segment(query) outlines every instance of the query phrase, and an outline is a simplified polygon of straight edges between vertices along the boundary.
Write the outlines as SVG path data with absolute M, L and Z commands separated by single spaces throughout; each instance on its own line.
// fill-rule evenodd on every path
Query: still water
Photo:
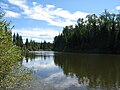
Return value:
M 32 86 L 32 90 L 120 90 L 120 55 L 101 54 L 86 54 L 68 53 L 64 53 L 49 51 L 37 51 L 33 52 L 30 52 L 23 60 L 22 64 L 26 67 L 30 69 L 32 68 L 33 75 L 35 80 L 32 82 L 33 88 Z

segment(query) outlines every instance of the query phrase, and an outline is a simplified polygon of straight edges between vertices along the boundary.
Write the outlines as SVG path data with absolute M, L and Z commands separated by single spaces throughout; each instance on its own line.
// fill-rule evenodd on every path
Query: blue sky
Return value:
M 117 13 L 120 11 L 120 0 L 0 0 L 0 7 L 1 7 L 0 11 L 2 11 L 6 13 L 5 17 L 9 22 L 10 20 L 12 21 L 12 25 L 15 25 L 15 27 L 12 32 L 14 33 L 18 33 L 23 36 L 24 42 L 27 37 L 30 41 L 31 39 L 40 42 L 44 40 L 52 42 L 54 37 L 55 36 L 59 34 L 62 30 L 64 26 L 69 25 L 74 25 L 76 22 L 78 18 L 85 18 L 87 14 L 92 14 L 94 13 L 98 15 L 101 14 L 104 9 L 107 9 L 109 12 L 118 14 Z

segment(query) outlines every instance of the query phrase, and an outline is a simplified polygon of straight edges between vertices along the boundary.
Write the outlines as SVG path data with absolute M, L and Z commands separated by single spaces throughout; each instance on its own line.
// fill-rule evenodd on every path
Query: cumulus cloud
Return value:
M 117 6 L 116 9 L 119 10 L 120 10 L 120 6 Z
M 36 2 L 32 2 L 33 6 L 32 7 L 28 6 L 26 2 L 28 1 L 26 0 L 8 0 L 9 2 L 10 3 L 17 6 L 24 11 L 21 13 L 27 16 L 27 17 L 32 19 L 41 20 L 45 21 L 49 23 L 49 25 L 59 26 L 62 27 L 68 25 L 75 24 L 77 19 L 80 18 L 85 18 L 88 13 L 86 13 L 78 11 L 72 13 L 67 10 L 65 10 L 61 8 L 57 8 L 53 5 L 47 4 L 49 5 L 42 6 L 44 5 L 39 4 Z
M 68 25 L 75 24 L 77 19 L 80 18 L 85 18 L 88 13 L 84 13 L 79 11 L 72 13 L 68 12 L 70 11 L 64 10 L 61 8 L 55 8 L 55 6 L 53 5 L 47 5 L 44 7 L 41 5 L 36 5 L 30 9 L 24 10 L 23 14 L 27 15 L 28 17 L 33 19 L 46 21 L 47 23 L 48 21 L 49 25 L 53 25 L 62 27 Z
M 5 14 L 6 12 L 5 17 L 9 17 L 18 18 L 22 15 L 20 14 L 19 13 L 7 10 L 5 10 Z
M 4 9 L 7 9 L 8 7 L 8 5 L 4 3 L 0 2 L 0 7 Z
M 18 6 L 22 9 L 27 9 L 29 7 L 25 5 L 25 4 L 27 0 L 8 0 L 9 2 L 10 3 L 14 5 Z
M 55 30 L 49 29 L 35 28 L 29 28 L 27 29 L 13 29 L 13 33 L 18 33 L 23 36 L 24 41 L 25 43 L 25 39 L 28 38 L 29 40 L 33 39 L 31 40 L 35 40 L 39 42 L 44 40 L 52 42 L 53 38 L 57 35 L 59 34 L 59 32 Z

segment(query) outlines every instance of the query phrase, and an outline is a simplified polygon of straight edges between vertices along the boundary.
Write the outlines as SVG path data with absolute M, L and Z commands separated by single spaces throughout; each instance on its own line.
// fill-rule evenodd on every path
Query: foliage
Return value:
M 21 57 L 21 52 L 20 48 L 14 45 L 13 46 L 12 39 L 12 31 L 11 33 L 12 28 L 10 28 L 10 23 L 7 23 L 7 21 L 2 19 L 2 17 L 5 15 L 2 13 L 0 13 L 0 90 L 10 90 L 23 89 L 21 88 L 26 87 L 26 84 L 24 83 L 22 83 L 29 79 L 27 76 L 28 76 L 28 71 L 27 73 L 26 69 L 22 68 L 20 64 L 19 65 L 18 61 Z
M 21 37 L 18 33 L 16 34 L 14 33 L 13 37 L 13 41 L 12 39 L 14 45 L 19 46 L 17 47 L 21 47 L 22 51 L 23 49 L 26 50 L 32 51 L 45 50 L 50 50 L 54 47 L 52 46 L 53 44 L 52 43 L 44 41 L 45 42 L 38 43 L 40 42 L 34 42 L 36 41 L 32 40 L 29 41 L 27 37 L 24 45 L 23 42 L 22 35 Z
M 30 40 L 30 42 L 28 42 L 28 39 L 26 39 L 25 46 L 28 50 L 32 51 L 45 50 L 50 50 L 54 47 L 52 47 L 53 44 L 49 42 L 43 41 L 45 42 L 38 43 L 40 42 L 35 42 L 34 40 Z
M 17 36 L 14 32 L 13 39 L 13 44 L 19 47 L 23 48 L 23 41 L 22 36 L 20 36 L 17 32 Z
M 89 15 L 84 19 L 78 19 L 77 23 L 74 28 L 71 24 L 71 26 L 66 26 L 64 29 L 63 27 L 63 32 L 54 38 L 54 42 L 53 49 L 59 51 L 71 51 L 88 52 L 112 52 L 119 53 L 120 47 L 120 14 L 111 14 L 105 10 L 101 15 L 97 16 L 95 14 Z

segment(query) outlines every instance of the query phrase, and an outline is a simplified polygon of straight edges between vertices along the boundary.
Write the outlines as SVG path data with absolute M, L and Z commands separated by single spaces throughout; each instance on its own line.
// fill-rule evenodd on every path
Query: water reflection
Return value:
M 63 70 L 64 74 L 68 76 L 77 76 L 78 80 L 78 83 L 81 84 L 88 84 L 89 88 L 98 88 L 98 87 L 102 89 L 102 88 L 106 89 L 105 88 L 109 90 L 113 88 L 114 89 L 118 89 L 120 86 L 120 56 L 116 55 L 99 55 L 95 54 L 97 55 L 88 54 L 90 55 L 86 54 L 67 54 L 63 53 L 61 54 L 57 54 L 55 57 L 54 61 L 56 65 L 60 66 Z
M 49 51 L 31 51 L 25 55 L 26 64 L 27 62 L 28 64 L 28 60 L 32 61 L 38 58 L 44 59 L 44 60 L 48 59 L 55 54 L 53 53 L 55 52 Z
M 29 68 L 32 67 L 34 67 L 34 69 L 32 70 L 36 71 L 36 75 L 40 76 L 41 78 L 39 79 L 48 84 L 45 85 L 50 85 L 51 84 L 55 89 L 56 90 L 81 90 L 98 89 L 96 90 L 105 89 L 109 90 L 114 89 L 120 89 L 120 64 L 119 66 L 120 60 L 120 55 L 106 55 L 88 54 L 84 54 L 66 53 L 58 53 L 50 51 L 38 51 L 34 52 L 30 52 L 30 54 L 25 57 L 27 58 L 24 58 L 23 65 Z M 46 89 L 44 90 L 48 90 L 50 89 Z M 39 84 L 37 87 L 40 86 Z M 49 86 L 47 87 L 50 88 Z M 48 86 L 44 86 L 46 87 Z

